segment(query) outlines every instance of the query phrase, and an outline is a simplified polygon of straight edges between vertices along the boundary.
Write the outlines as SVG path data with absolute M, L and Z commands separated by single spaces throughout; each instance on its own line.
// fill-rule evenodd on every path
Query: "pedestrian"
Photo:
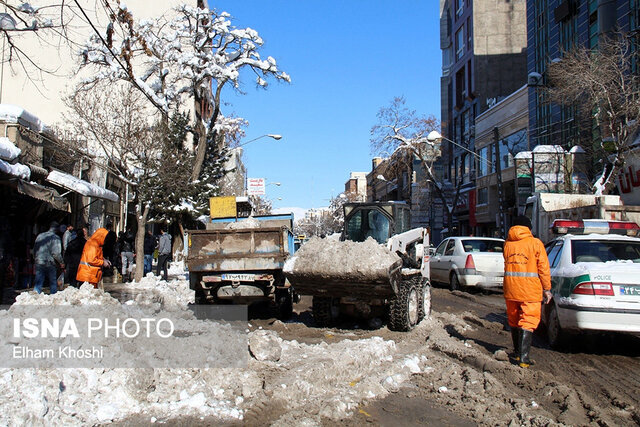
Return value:
M 541 302 L 550 303 L 552 296 L 550 291 L 551 285 L 549 261 L 543 243 L 531 234 L 531 221 L 525 216 L 518 216 L 513 220 L 513 225 L 509 230 L 503 253 L 505 269 L 503 286 L 508 320 L 511 331 L 514 350 L 514 357 L 519 366 L 525 368 L 533 364 L 530 358 L 530 350 L 533 333 L 540 322 L 541 308 Z
M 152 269 L 153 253 L 156 247 L 156 240 L 152 234 L 151 230 L 147 230 L 145 234 L 144 241 L 144 249 L 143 247 L 144 255 L 144 277 L 153 270 Z
M 80 282 L 87 282 L 92 284 L 97 289 L 101 283 L 103 273 L 103 269 L 111 267 L 111 262 L 103 256 L 103 248 L 108 231 L 106 228 L 98 228 L 85 244 L 80 261 L 76 278 Z
M 74 229 L 73 225 L 69 224 L 70 225 L 67 225 L 62 237 L 62 252 L 64 256 L 68 243 L 76 237 L 76 233 Z
M 118 247 L 120 251 L 121 263 L 121 270 L 123 281 L 131 281 L 131 272 L 133 268 L 133 263 L 134 259 L 133 250 L 135 239 L 134 235 L 129 226 L 126 232 L 120 232 L 118 240 Z
M 112 266 L 119 264 L 119 257 L 116 253 L 116 249 L 117 235 L 115 231 L 113 231 L 113 225 L 111 221 L 107 221 L 105 228 L 108 232 L 104 242 L 103 249 L 103 258 L 109 260 L 109 267 L 106 267 L 103 272 L 105 277 L 113 277 L 113 270 Z
M 158 249 L 158 254 L 157 275 L 160 276 L 162 270 L 164 274 L 163 279 L 168 281 L 168 275 L 167 266 L 171 253 L 171 235 L 167 233 L 163 228 L 160 231 L 161 234 L 159 238 Z
M 64 256 L 63 257 L 66 269 L 65 270 L 65 282 L 74 287 L 79 287 L 80 285 L 76 278 L 78 268 L 86 241 L 88 236 L 88 230 L 86 226 L 81 226 L 76 233 L 76 237 L 67 244 L 67 248 L 64 252 Z
M 55 221 L 51 222 L 49 230 L 38 235 L 34 245 L 35 271 L 35 281 L 34 288 L 37 293 L 41 293 L 45 281 L 48 281 L 51 295 L 57 293 L 57 268 L 56 264 L 59 264 L 61 269 L 64 269 L 64 264 L 62 256 L 62 246 L 61 239 L 56 233 L 60 225 Z

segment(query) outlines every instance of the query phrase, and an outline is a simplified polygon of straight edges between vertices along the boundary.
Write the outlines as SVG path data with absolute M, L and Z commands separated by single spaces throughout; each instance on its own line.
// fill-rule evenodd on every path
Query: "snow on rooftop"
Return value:
M 536 153 L 565 153 L 565 151 L 563 147 L 559 145 L 539 145 L 535 147 L 534 146 L 533 152 Z
M 0 120 L 13 123 L 18 123 L 22 125 L 27 126 L 32 130 L 36 132 L 42 132 L 46 129 L 46 125 L 35 115 L 18 106 L 9 104 L 0 104 Z
M 50 172 L 47 177 L 47 181 L 57 184 L 63 187 L 77 192 L 85 196 L 95 197 L 110 200 L 117 203 L 120 197 L 115 193 L 111 191 L 89 182 L 80 179 L 68 174 L 54 170 Z
M 0 158 L 6 160 L 11 161 L 17 158 L 21 154 L 21 150 L 17 147 L 6 137 L 0 137 Z
M 515 155 L 515 159 L 531 159 L 532 157 L 532 152 L 530 151 L 524 151 L 520 152 Z
M 8 163 L 3 160 L 0 160 L 0 171 L 26 180 L 30 180 L 30 168 L 27 166 L 19 163 L 13 164 Z

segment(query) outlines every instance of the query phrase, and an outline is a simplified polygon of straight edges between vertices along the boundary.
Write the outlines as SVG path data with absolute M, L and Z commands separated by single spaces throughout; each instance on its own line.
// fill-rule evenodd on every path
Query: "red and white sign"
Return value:
M 258 196 L 266 194 L 265 189 L 265 178 L 247 178 L 247 195 L 252 196 Z

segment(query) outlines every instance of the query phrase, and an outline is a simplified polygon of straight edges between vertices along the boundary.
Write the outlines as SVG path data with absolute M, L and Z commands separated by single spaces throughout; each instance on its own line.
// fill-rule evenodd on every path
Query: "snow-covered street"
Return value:
M 574 370 L 576 366 L 570 354 L 562 355 L 536 348 L 536 356 L 542 359 L 541 366 L 525 372 L 507 362 L 507 336 L 500 322 L 480 317 L 499 308 L 499 299 L 437 290 L 433 316 L 409 333 L 390 332 L 386 327 L 365 331 L 345 324 L 342 329 L 315 328 L 309 320 L 308 304 L 303 300 L 298 306 L 293 320 L 285 323 L 268 317 L 250 319 L 248 326 L 248 363 L 241 369 L 0 369 L 0 423 L 12 425 L 37 424 L 78 425 L 114 422 L 131 423 L 150 423 L 189 419 L 195 422 L 289 425 L 359 424 L 374 416 L 377 407 L 392 399 L 396 404 L 421 399 L 443 411 L 446 420 L 470 420 L 483 425 L 509 425 L 514 419 L 521 425 L 585 424 L 602 421 L 606 425 L 633 423 L 638 417 L 633 388 L 628 385 L 624 391 L 611 380 L 602 385 L 617 403 L 615 411 L 600 401 L 598 392 L 575 387 L 567 376 L 557 375 L 544 366 L 561 360 Z M 115 285 L 124 304 L 161 304 L 184 310 L 194 300 L 186 279 L 172 279 L 167 282 L 151 275 L 140 282 Z M 120 304 L 108 294 L 86 288 L 68 289 L 53 296 L 22 294 L 15 304 Z M 613 355 L 618 361 L 621 371 L 638 364 L 636 359 Z M 411 420 L 417 415 L 408 413 L 397 420 Z M 595 378 L 585 366 L 580 373 Z M 184 349 L 185 358 L 193 352 Z

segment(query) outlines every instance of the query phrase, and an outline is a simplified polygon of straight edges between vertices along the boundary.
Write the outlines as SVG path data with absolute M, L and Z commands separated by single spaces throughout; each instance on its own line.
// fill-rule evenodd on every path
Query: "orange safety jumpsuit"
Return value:
M 109 231 L 104 228 L 99 228 L 90 238 L 85 244 L 77 271 L 76 280 L 79 282 L 90 282 L 96 289 L 102 277 L 102 267 L 104 263 L 103 250 L 104 241 Z
M 543 290 L 551 290 L 550 270 L 548 258 L 543 243 L 532 235 L 530 229 L 525 226 L 512 226 L 509 231 L 507 241 L 505 242 L 503 254 L 505 263 L 505 270 L 503 286 L 506 303 L 508 322 L 511 327 L 515 327 L 531 331 L 535 330 L 540 322 L 541 304 L 543 297 Z

